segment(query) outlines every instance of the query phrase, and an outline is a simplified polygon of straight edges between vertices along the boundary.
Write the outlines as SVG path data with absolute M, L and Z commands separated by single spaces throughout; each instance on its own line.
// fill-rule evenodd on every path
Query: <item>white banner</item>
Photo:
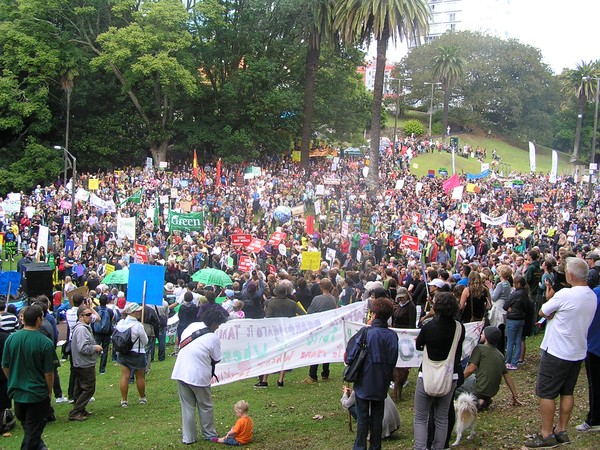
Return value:
M 535 145 L 534 143 L 530 141 L 529 144 L 529 153 L 530 171 L 535 173 L 536 169 L 536 150 Z
M 557 182 L 558 164 L 558 154 L 556 150 L 552 150 L 552 162 L 550 174 L 549 178 L 549 182 L 553 184 Z
M 230 321 L 220 326 L 215 333 L 221 341 L 222 357 L 221 362 L 216 365 L 216 374 L 219 380 L 218 384 L 225 384 L 273 372 L 329 362 L 342 362 L 347 342 L 344 332 L 344 321 L 361 323 L 366 315 L 367 302 L 359 302 L 325 312 L 289 318 L 243 319 Z
M 463 194 L 464 186 L 458 186 L 452 189 L 452 197 L 450 197 L 454 200 L 462 200 Z
M 419 329 L 401 329 L 389 328 L 397 333 L 399 341 L 399 356 L 397 362 L 396 367 L 420 367 L 422 360 L 422 351 L 416 350 L 415 345 L 415 341 L 420 331 Z M 462 348 L 462 359 L 469 357 L 476 346 L 479 344 L 480 336 L 485 324 L 482 320 L 481 322 L 464 323 L 466 333 Z M 362 328 L 365 324 L 350 322 L 344 322 L 346 341 Z
M 506 223 L 507 219 L 507 214 L 502 214 L 504 215 L 494 218 L 489 216 L 483 213 L 481 213 L 481 221 L 486 224 L 488 224 L 494 226 L 502 225 L 502 224 Z
M 131 241 L 135 241 L 135 217 L 125 218 L 118 215 L 117 222 L 117 236 L 122 239 L 122 238 L 127 237 Z
M 38 253 L 39 254 L 40 247 L 44 247 L 45 253 L 47 256 L 48 252 L 49 229 L 47 226 L 39 225 L 38 238 L 37 240 L 36 257 Z M 42 261 L 40 262 L 44 262 L 46 261 Z
M 348 340 L 363 326 L 367 303 L 359 302 L 336 309 L 319 313 L 289 318 L 245 319 L 230 321 L 220 326 L 215 333 L 221 341 L 222 355 L 221 363 L 216 364 L 217 386 L 270 373 L 317 364 L 342 362 Z M 415 339 L 420 330 L 392 329 L 398 334 L 399 344 L 399 355 L 397 367 L 420 367 L 423 353 L 415 349 Z M 466 334 L 463 346 L 463 358 L 469 356 L 478 343 L 484 322 L 465 324 Z
M 90 195 L 90 193 L 84 189 L 80 187 L 81 188 L 78 188 L 75 194 L 75 198 L 77 201 L 88 202 Z
M 116 206 L 113 200 L 106 201 L 102 199 L 95 194 L 90 192 L 89 201 L 90 205 L 94 206 L 100 209 L 110 212 L 116 212 Z
M 0 205 L 5 212 L 9 214 L 19 213 L 21 210 L 21 197 L 20 193 L 8 193 L 5 199 Z

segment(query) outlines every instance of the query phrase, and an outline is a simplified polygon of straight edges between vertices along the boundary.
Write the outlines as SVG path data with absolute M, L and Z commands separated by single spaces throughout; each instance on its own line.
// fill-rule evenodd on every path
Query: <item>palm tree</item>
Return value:
M 375 191 L 379 184 L 379 149 L 381 125 L 381 112 L 388 41 L 390 37 L 395 41 L 403 38 L 418 37 L 428 29 L 429 9 L 425 0 L 338 0 L 335 11 L 334 26 L 340 29 L 344 41 L 348 43 L 363 42 L 369 42 L 372 36 L 377 42 L 376 69 L 375 73 L 371 125 L 370 166 L 367 183 L 371 192 Z
M 316 74 L 318 69 L 322 41 L 326 40 L 334 34 L 333 27 L 333 14 L 334 0 L 311 0 L 304 4 L 308 11 L 308 15 L 310 19 L 308 30 L 308 47 L 305 66 L 306 70 L 305 79 L 304 106 L 303 125 L 301 139 L 301 165 L 307 175 L 309 170 L 309 157 L 312 121 L 314 108 L 314 95 Z
M 594 99 L 596 94 L 596 79 L 600 74 L 600 70 L 598 61 L 594 61 L 586 62 L 582 61 L 576 65 L 576 69 L 567 69 L 562 75 L 564 90 L 577 98 L 577 106 L 578 112 L 574 146 L 571 158 L 571 162 L 575 162 L 579 156 L 579 149 L 584 111 L 586 103 Z
M 464 60 L 460 54 L 460 47 L 451 45 L 439 47 L 437 52 L 432 59 L 433 65 L 433 74 L 436 79 L 442 83 L 442 87 L 444 94 L 442 142 L 445 142 L 447 126 L 448 126 L 448 111 L 451 89 L 454 84 L 463 77 Z
M 61 87 L 66 94 L 67 100 L 66 118 L 65 141 L 65 149 L 69 150 L 70 117 L 71 96 L 74 86 L 74 82 L 75 78 L 79 75 L 77 69 L 72 66 L 64 66 L 66 67 L 63 71 L 60 80 Z M 65 158 L 64 165 L 64 185 L 66 185 L 67 167 L 67 161 Z

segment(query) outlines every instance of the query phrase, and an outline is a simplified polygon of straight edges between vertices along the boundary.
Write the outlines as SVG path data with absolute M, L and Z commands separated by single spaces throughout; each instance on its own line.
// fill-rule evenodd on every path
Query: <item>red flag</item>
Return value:
M 220 157 L 217 164 L 216 175 L 215 186 L 218 187 L 220 187 L 221 183 L 221 166 L 222 162 Z
M 198 163 L 197 158 L 196 151 L 194 148 L 193 162 L 193 166 L 192 164 L 193 170 L 193 175 L 197 180 L 198 178 Z
M 460 182 L 459 178 L 457 174 L 454 174 L 454 175 L 445 181 L 443 183 L 443 189 L 445 193 L 447 193 L 456 187 L 460 186 Z
M 306 217 L 306 232 L 307 234 L 312 235 L 314 232 L 315 218 L 316 217 L 311 215 Z
M 203 169 L 203 167 L 201 167 L 201 183 L 204 187 L 205 183 L 205 173 Z

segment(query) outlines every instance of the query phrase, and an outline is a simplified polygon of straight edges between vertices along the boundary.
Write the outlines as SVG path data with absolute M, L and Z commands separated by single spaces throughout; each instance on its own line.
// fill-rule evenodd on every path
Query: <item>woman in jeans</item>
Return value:
M 521 340 L 526 317 L 528 317 L 530 312 L 530 306 L 529 295 L 525 279 L 521 276 L 515 276 L 514 283 L 515 290 L 504 304 L 503 308 L 507 311 L 506 322 L 506 337 L 507 341 L 506 354 L 506 367 L 510 370 L 516 370 L 521 353 Z
M 446 292 L 440 292 L 436 295 L 433 307 L 435 315 L 430 321 L 424 324 L 416 340 L 416 350 L 423 350 L 427 347 L 428 357 L 433 361 L 443 361 L 447 359 L 451 348 L 457 326 L 461 327 L 460 336 L 454 358 L 454 365 L 452 389 L 443 397 L 432 397 L 425 392 L 423 382 L 423 366 L 420 367 L 415 393 L 414 410 L 414 424 L 415 450 L 423 450 L 427 448 L 428 420 L 431 406 L 433 406 L 436 427 L 431 450 L 443 449 L 447 438 L 448 424 L 448 413 L 453 394 L 459 375 L 462 370 L 460 363 L 463 343 L 465 336 L 465 329 L 463 325 L 455 321 L 459 308 L 458 303 L 453 294 Z

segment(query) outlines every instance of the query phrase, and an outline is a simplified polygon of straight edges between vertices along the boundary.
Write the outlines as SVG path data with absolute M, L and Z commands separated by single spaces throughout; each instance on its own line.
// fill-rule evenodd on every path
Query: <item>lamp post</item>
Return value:
M 600 77 L 596 76 L 588 76 L 582 78 L 588 81 L 592 79 L 596 80 L 595 107 L 594 122 L 593 131 L 592 146 L 590 162 L 589 177 L 588 194 L 588 198 L 591 200 L 593 189 L 593 185 L 592 180 L 594 173 L 597 170 L 592 169 L 594 163 L 595 165 L 596 142 L 597 134 L 598 115 L 598 111 L 600 91 Z
M 67 158 L 69 158 L 72 166 L 73 172 L 72 176 L 71 199 L 70 224 L 74 227 L 75 211 L 75 200 L 76 180 L 77 174 L 76 163 L 76 159 L 65 147 L 61 146 L 54 146 L 54 149 L 59 150 L 63 150 L 64 154 L 65 166 L 65 171 L 66 173 Z M 65 175 L 65 181 L 66 179 L 66 174 Z M 66 188 L 66 182 L 65 185 Z
M 431 97 L 430 101 L 429 120 L 429 136 L 431 139 L 432 135 L 432 122 L 433 102 L 434 87 L 435 85 L 439 85 L 443 84 L 440 82 L 424 82 L 424 85 L 431 85 Z
M 388 81 L 397 81 L 398 83 L 396 101 L 395 119 L 394 123 L 393 146 L 394 150 L 396 150 L 397 132 L 397 126 L 400 104 L 401 82 L 404 81 L 412 81 L 412 78 L 408 77 L 409 78 L 388 78 Z

